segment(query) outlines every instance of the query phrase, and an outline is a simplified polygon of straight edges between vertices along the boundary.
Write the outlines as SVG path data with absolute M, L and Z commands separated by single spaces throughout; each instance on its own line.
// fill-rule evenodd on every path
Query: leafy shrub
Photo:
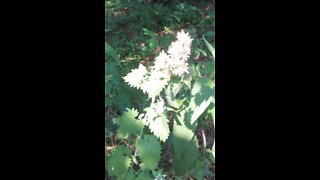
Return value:
M 130 178 L 135 179 L 145 178 L 150 179 L 156 170 L 160 170 L 158 167 L 162 151 L 161 143 L 167 142 L 170 136 L 171 145 L 173 150 L 173 168 L 176 176 L 180 176 L 187 175 L 192 173 L 196 176 L 201 176 L 195 169 L 201 170 L 203 165 L 199 160 L 200 158 L 198 140 L 195 133 L 199 118 L 214 102 L 214 84 L 213 80 L 207 77 L 192 77 L 192 70 L 189 66 L 188 61 L 191 51 L 190 49 L 192 40 L 187 32 L 182 31 L 177 34 L 177 40 L 173 42 L 168 49 L 167 53 L 163 51 L 156 57 L 153 66 L 145 66 L 141 64 L 135 69 L 122 78 L 132 87 L 140 90 L 148 95 L 149 105 L 141 111 L 132 108 L 123 113 L 116 121 L 118 127 L 118 138 L 126 140 L 133 140 L 133 147 L 120 145 L 113 150 L 107 159 L 107 168 L 109 175 L 122 179 Z M 190 95 L 178 99 L 177 96 L 182 89 L 182 86 L 190 90 Z M 207 43 L 208 48 L 212 50 L 212 47 Z M 209 151 L 214 155 L 213 148 Z M 214 58 L 214 51 L 211 51 L 213 56 Z M 169 126 L 173 126 L 172 130 Z M 214 109 L 209 110 L 214 111 Z

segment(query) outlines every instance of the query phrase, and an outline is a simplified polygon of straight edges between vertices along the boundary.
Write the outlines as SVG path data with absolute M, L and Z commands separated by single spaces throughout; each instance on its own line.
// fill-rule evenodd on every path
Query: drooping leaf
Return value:
M 199 117 L 207 108 L 214 99 L 214 85 L 213 81 L 208 78 L 199 78 L 195 83 L 191 91 L 192 97 L 190 101 L 188 109 L 185 116 L 186 117 L 186 121 L 190 122 L 191 125 L 195 125 L 194 124 Z
M 183 125 L 178 125 L 175 121 L 173 129 L 173 134 L 172 138 L 174 154 L 173 163 L 173 167 L 175 171 L 176 175 L 181 176 L 179 175 L 183 175 L 186 173 L 193 167 L 194 163 L 198 156 L 198 142 L 192 131 L 185 126 Z
M 137 118 L 138 114 L 137 110 L 133 109 L 126 111 L 125 113 L 118 118 L 117 123 L 119 125 L 119 129 L 118 136 L 121 138 L 125 138 L 132 134 L 139 134 L 142 129 L 143 129 L 144 123 L 141 121 L 135 118 L 136 116 Z
M 108 174 L 111 176 L 121 177 L 125 175 L 126 174 L 131 163 L 131 157 L 130 159 L 131 153 L 131 152 L 129 148 L 125 146 L 121 145 L 116 148 L 113 151 L 108 161 L 107 162 L 107 166 Z
M 138 139 L 136 143 L 136 147 L 141 158 L 142 162 L 140 165 L 140 166 L 143 170 L 148 169 L 148 170 L 152 170 L 156 168 L 160 159 L 161 152 L 161 148 L 160 143 L 155 136 L 151 135 L 143 135 L 145 136 L 141 139 Z
M 207 53 L 203 50 L 199 48 L 197 50 L 201 53 L 206 57 L 207 57 Z

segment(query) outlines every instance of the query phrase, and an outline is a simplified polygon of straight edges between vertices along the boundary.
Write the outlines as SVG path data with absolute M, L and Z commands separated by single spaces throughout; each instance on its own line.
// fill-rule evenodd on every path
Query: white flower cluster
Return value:
M 184 73 L 188 72 L 188 59 L 190 56 L 192 39 L 190 38 L 189 34 L 183 31 L 177 33 L 177 40 L 174 42 L 172 42 L 168 50 L 168 53 L 165 53 L 163 50 L 156 59 L 155 64 L 155 69 L 158 70 L 163 70 L 168 72 L 169 74 L 182 77 Z
M 125 82 L 128 82 L 130 86 L 143 90 L 146 93 L 148 93 L 150 98 L 154 97 L 160 94 L 161 90 L 166 86 L 171 76 L 178 76 L 182 77 L 186 73 L 187 73 L 189 69 L 187 60 L 190 56 L 192 40 L 187 32 L 182 31 L 177 33 L 177 40 L 171 43 L 167 54 L 163 51 L 157 56 L 155 61 L 155 65 L 149 69 L 148 69 L 140 63 L 139 68 L 132 70 L 132 72 L 128 74 L 124 78 Z

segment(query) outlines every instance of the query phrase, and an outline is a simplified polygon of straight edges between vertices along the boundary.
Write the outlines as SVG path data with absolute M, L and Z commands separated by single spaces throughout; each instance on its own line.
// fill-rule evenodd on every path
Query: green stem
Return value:
M 139 136 L 138 135 L 139 140 L 141 138 L 143 133 L 143 129 L 142 129 Z M 136 160 L 137 152 L 137 148 L 135 146 L 135 151 L 134 156 Z M 130 168 L 130 170 L 133 166 L 133 162 Z M 137 142 L 137 141 L 136 140 L 136 142 Z
M 205 152 L 206 148 L 206 139 L 204 130 L 200 130 L 202 131 L 203 141 L 203 152 Z

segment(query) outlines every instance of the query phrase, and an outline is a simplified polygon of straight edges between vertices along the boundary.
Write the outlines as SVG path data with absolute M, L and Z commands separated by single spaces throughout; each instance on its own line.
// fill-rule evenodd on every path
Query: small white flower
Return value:
M 154 66 L 148 69 L 144 66 L 140 64 L 138 68 L 133 70 L 123 78 L 130 86 L 140 89 L 145 93 L 149 93 L 149 97 L 153 97 L 158 96 L 164 87 L 166 86 L 172 75 L 175 76 L 183 77 L 185 73 L 189 72 L 188 60 L 190 56 L 191 52 L 191 44 L 193 40 L 187 32 L 182 31 L 177 33 L 177 37 L 176 41 L 172 42 L 168 50 L 168 53 L 161 51 L 159 55 L 156 57 Z
M 157 57 L 155 61 L 155 70 L 159 70 L 157 71 L 161 70 L 169 68 L 168 67 L 168 62 L 169 58 L 167 54 L 163 51 L 161 51 L 159 55 Z
M 177 40 L 171 44 L 168 50 L 168 57 L 169 55 L 168 65 L 170 69 L 170 72 L 174 75 L 181 76 L 185 73 L 188 72 L 188 64 L 187 62 L 190 56 L 191 50 L 191 46 L 192 40 L 189 36 L 189 34 L 182 31 L 177 33 Z

